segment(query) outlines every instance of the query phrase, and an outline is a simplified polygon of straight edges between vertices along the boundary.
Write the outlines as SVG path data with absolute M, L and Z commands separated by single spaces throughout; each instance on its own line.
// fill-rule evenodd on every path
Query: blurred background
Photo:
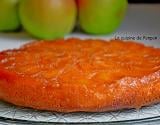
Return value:
M 113 39 L 119 37 L 124 37 L 127 41 L 128 39 L 126 38 L 134 37 L 138 38 L 139 37 L 150 37 L 154 39 L 153 40 L 147 39 L 138 39 L 138 41 L 142 41 L 146 44 L 152 45 L 153 42 L 157 43 L 157 40 L 160 44 L 160 0 L 128 0 L 129 4 L 127 8 L 126 14 L 122 21 L 121 25 L 117 27 L 117 29 L 110 33 L 108 33 L 100 35 L 88 34 L 84 32 L 78 27 L 76 22 L 71 25 L 75 25 L 75 29 L 69 33 L 65 33 L 64 37 L 71 37 L 90 38 L 111 39 Z M 30 33 L 34 29 L 29 27 L 30 31 L 25 30 L 23 25 L 27 25 L 28 23 L 24 21 L 20 20 L 18 28 L 13 29 L 6 32 L 2 30 L 1 32 L 0 30 L 0 50 L 5 49 L 7 49 L 11 47 L 17 47 L 22 44 L 23 44 L 22 41 L 29 41 L 33 39 L 35 39 L 40 36 L 44 37 L 43 34 L 45 33 L 39 33 L 39 29 L 35 32 L 34 33 Z M 4 2 L 8 1 L 10 0 L 0 0 L 0 14 L 1 20 L 3 20 L 5 16 L 7 21 L 3 21 L 3 23 L 9 25 L 13 23 L 15 21 L 11 21 L 10 17 L 14 16 L 12 15 L 18 12 L 15 9 L 21 6 L 12 5 L 15 6 L 8 10 L 8 6 L 2 5 L 2 1 L 4 1 L 3 5 L 4 4 L 8 4 Z M 58 25 L 53 25 L 56 24 L 61 23 L 61 21 L 56 22 L 51 25 L 47 23 L 42 20 L 42 24 L 38 24 L 41 26 L 46 25 L 46 29 L 48 30 L 44 32 L 48 35 L 50 31 L 50 27 L 53 30 L 61 29 L 61 32 L 63 32 L 63 27 L 58 27 L 62 24 Z M 32 4 L 33 0 L 27 0 L 25 1 L 30 1 L 29 8 L 28 6 L 24 7 L 27 10 L 21 13 L 21 18 L 24 17 L 28 16 L 24 12 L 28 12 L 32 15 L 33 11 L 29 11 Z M 37 14 L 37 18 L 38 20 L 41 16 L 40 20 L 45 18 L 45 16 L 50 17 L 52 16 L 46 16 L 52 11 L 48 10 L 46 11 L 48 11 L 46 15 L 41 13 L 42 12 L 41 8 L 40 11 L 35 11 L 40 13 Z M 56 17 L 57 12 L 53 10 L 53 14 L 52 12 L 53 18 L 49 18 L 54 22 L 54 18 Z M 63 18 L 62 16 L 63 22 L 63 23 L 67 22 L 65 20 L 70 16 L 64 16 Z M 39 20 L 35 23 L 31 25 L 36 26 L 34 25 L 40 22 L 40 21 Z M 79 15 L 74 14 L 72 10 L 71 15 L 72 13 L 75 17 Z M 92 14 L 92 16 L 96 15 L 94 14 L 96 13 L 89 13 L 89 15 Z M 18 13 L 18 19 L 20 19 L 20 13 Z M 64 15 L 67 15 L 68 13 L 66 10 Z M 107 23 L 108 19 L 109 18 L 104 18 Z M 96 22 L 96 24 L 100 24 L 102 23 Z M 38 32 L 38 36 L 34 34 Z M 38 4 L 42 6 L 45 4 Z M 34 23 L 34 20 L 30 21 Z M 36 7 L 37 9 L 37 5 L 35 5 Z M 98 8 L 96 9 L 100 9 L 102 8 Z M 97 1 L 101 2 L 100 0 Z M 46 5 L 47 6 L 51 4 Z M 15 11 L 15 13 L 12 12 Z M 3 13 L 2 11 L 3 8 Z M 108 10 L 103 10 L 106 11 Z M 69 24 L 64 24 L 67 25 Z
M 160 3 L 160 0 L 129 0 L 130 3 Z

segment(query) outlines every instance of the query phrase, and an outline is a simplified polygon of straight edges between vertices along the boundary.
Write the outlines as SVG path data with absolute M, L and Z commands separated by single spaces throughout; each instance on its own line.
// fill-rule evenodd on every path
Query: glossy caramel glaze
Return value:
M 0 97 L 1 99 L 19 106 L 30 107 L 35 109 L 48 110 L 62 112 L 74 112 L 78 111 L 95 112 L 115 110 L 127 108 L 139 108 L 143 106 L 155 103 L 160 102 L 160 49 L 158 48 L 147 47 L 141 44 L 133 42 L 126 42 L 115 40 L 108 41 L 96 40 L 82 40 L 73 38 L 73 39 L 50 41 L 42 41 L 30 43 L 25 45 L 19 49 L 4 51 L 0 53 Z

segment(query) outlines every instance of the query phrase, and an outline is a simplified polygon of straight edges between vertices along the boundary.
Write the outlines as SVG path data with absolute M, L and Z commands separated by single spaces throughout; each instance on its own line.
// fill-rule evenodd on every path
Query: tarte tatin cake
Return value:
M 139 108 L 148 105 L 160 102 L 160 49 L 146 46 L 135 42 L 125 42 L 118 40 L 105 41 L 101 40 L 82 40 L 73 38 L 65 40 L 63 39 L 52 41 L 45 41 L 33 42 L 25 45 L 18 49 L 4 51 L 0 52 L 0 99 L 18 106 L 29 107 L 35 109 L 64 112 L 75 112 L 79 111 L 92 112 L 97 112 L 133 108 Z

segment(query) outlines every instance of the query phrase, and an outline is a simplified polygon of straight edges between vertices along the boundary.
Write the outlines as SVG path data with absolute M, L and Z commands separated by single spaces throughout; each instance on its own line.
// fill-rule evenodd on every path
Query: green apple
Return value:
M 95 34 L 105 34 L 110 33 L 116 30 L 121 23 L 125 15 L 127 8 L 128 3 L 127 0 L 78 0 L 78 4 L 79 14 L 80 25 L 82 29 L 83 30 L 88 33 Z
M 74 0 L 23 0 L 20 2 L 19 11 L 20 17 L 23 27 L 32 35 L 38 38 L 45 39 L 53 39 L 62 37 L 72 31 L 75 25 L 76 21 L 77 13 L 77 9 L 76 4 Z
M 17 30 L 15 29 L 19 28 L 20 24 L 18 13 L 18 9 L 17 5 L 18 7 L 17 3 L 18 5 L 18 0 L 0 0 L 0 31 L 8 31 Z

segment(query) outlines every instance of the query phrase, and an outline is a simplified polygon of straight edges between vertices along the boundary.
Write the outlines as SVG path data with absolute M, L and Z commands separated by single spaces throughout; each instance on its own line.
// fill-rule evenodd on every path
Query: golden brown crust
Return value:
M 63 112 L 88 111 L 90 112 L 116 110 L 126 108 L 138 108 L 145 105 L 156 103 L 160 101 L 160 49 L 156 49 L 151 47 L 145 47 L 144 45 L 132 42 L 126 42 L 113 40 L 109 42 L 98 40 L 85 40 L 73 39 L 63 40 L 64 39 L 51 42 L 36 42 L 28 44 L 16 50 L 11 50 L 0 52 L 0 98 L 8 102 L 21 106 L 44 110 L 49 110 Z

